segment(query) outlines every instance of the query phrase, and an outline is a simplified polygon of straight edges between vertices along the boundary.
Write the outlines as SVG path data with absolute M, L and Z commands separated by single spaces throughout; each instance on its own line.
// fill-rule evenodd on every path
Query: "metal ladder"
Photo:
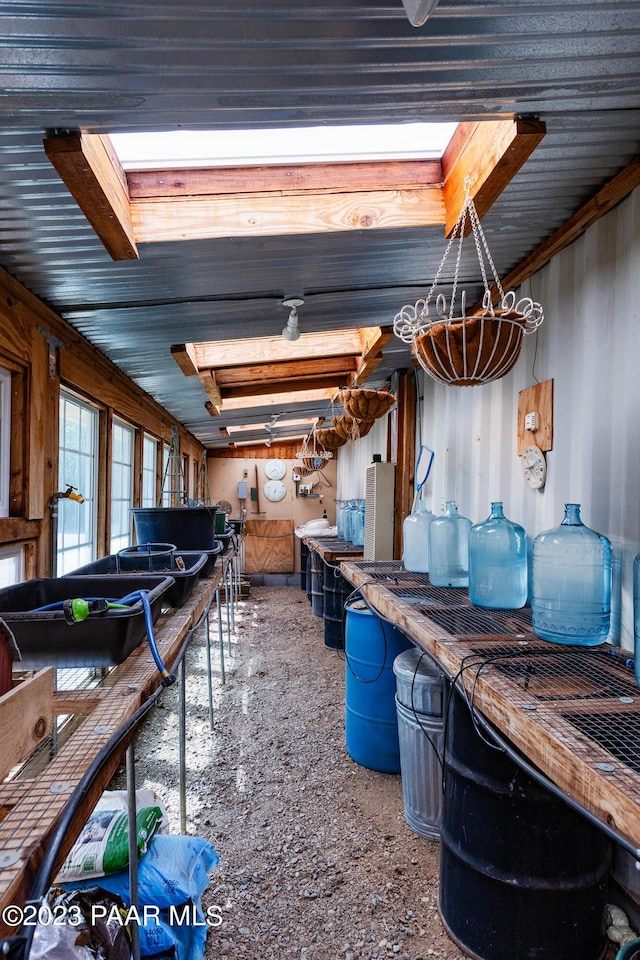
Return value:
M 206 450 L 203 450 L 198 470 L 195 487 L 195 499 L 197 504 L 208 505 L 211 503 L 209 487 L 207 460 Z
M 158 506 L 165 506 L 165 497 L 169 496 L 169 506 L 182 506 L 186 500 L 186 493 L 183 462 L 180 452 L 178 428 L 173 425 L 168 457 L 164 472 L 162 486 Z

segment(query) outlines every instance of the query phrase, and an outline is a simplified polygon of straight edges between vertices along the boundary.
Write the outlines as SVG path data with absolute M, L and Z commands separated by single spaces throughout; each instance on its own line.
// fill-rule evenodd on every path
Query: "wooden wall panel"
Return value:
M 248 520 L 245 525 L 245 573 L 292 573 L 294 569 L 294 525 L 292 520 Z

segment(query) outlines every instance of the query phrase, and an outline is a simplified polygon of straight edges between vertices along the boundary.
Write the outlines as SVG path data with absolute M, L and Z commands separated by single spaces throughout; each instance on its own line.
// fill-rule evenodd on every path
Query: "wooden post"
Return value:
M 403 543 L 402 544 L 403 521 L 411 511 L 414 494 L 414 484 L 416 429 L 416 388 L 414 370 L 408 369 L 400 372 L 398 376 L 396 420 L 396 467 L 395 500 L 394 559 L 400 559 L 402 555 Z

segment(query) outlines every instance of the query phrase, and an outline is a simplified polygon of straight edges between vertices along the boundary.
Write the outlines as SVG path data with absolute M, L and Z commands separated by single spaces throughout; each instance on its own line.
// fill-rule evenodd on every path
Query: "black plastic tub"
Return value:
M 246 521 L 242 518 L 228 518 L 228 524 L 232 529 L 235 534 L 240 534 L 242 531 Z
M 142 543 L 124 548 L 118 552 L 118 570 L 125 572 L 150 572 L 171 570 L 174 565 L 174 556 L 177 549 L 174 543 Z
M 167 542 L 175 545 L 178 549 L 196 551 L 213 549 L 216 541 L 215 524 L 216 506 L 184 506 L 182 507 L 140 507 L 132 508 L 137 542 L 141 544 L 149 542 Z
M 231 540 L 234 535 L 234 531 L 233 528 L 227 525 L 223 534 L 217 534 L 217 538 L 222 545 L 222 553 L 225 554 L 229 548 Z
M 206 562 L 200 573 L 200 577 L 208 577 L 212 575 L 214 571 L 218 557 L 223 554 L 223 544 L 218 540 L 216 540 L 215 547 L 211 550 L 203 551 L 207 558 Z
M 138 600 L 125 608 L 92 614 L 81 622 L 69 623 L 62 609 L 40 610 L 36 608 L 77 598 L 119 600 L 136 591 L 147 590 L 153 622 L 159 616 L 167 591 L 175 582 L 173 577 L 157 575 L 83 576 L 71 575 L 59 578 L 42 578 L 25 581 L 0 590 L 0 616 L 12 631 L 21 654 L 20 669 L 30 670 L 50 666 L 59 668 L 112 666 L 123 662 L 148 635 L 142 601 Z
M 162 567 L 158 555 L 153 558 L 153 573 L 172 577 L 175 582 L 166 592 L 163 597 L 163 603 L 174 608 L 181 607 L 188 598 L 200 577 L 205 566 L 208 562 L 208 554 L 204 552 L 176 551 L 170 555 L 164 555 Z M 92 562 L 72 572 L 69 576 L 118 575 L 135 576 L 147 575 L 144 568 L 147 557 L 142 553 L 136 570 L 133 566 L 135 555 L 130 553 L 123 559 L 122 552 L 106 556 Z M 180 569 L 179 564 L 181 558 L 186 569 Z

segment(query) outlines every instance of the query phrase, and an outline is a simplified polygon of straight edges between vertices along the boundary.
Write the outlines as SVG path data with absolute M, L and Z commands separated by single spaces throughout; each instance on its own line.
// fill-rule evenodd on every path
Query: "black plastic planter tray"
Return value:
M 231 527 L 234 533 L 237 535 L 241 533 L 246 522 L 244 518 L 228 518 L 228 523 Z
M 217 559 L 223 552 L 223 544 L 217 539 L 215 549 L 204 551 L 207 558 L 206 562 L 200 574 L 201 577 L 208 577 L 212 575 L 216 565 Z
M 161 566 L 158 556 L 154 557 L 153 575 L 171 576 L 175 581 L 163 596 L 163 603 L 174 608 L 180 608 L 189 597 L 208 561 L 208 555 L 204 552 L 177 551 L 172 556 L 166 555 Z M 123 557 L 121 553 L 106 556 L 85 565 L 72 572 L 69 576 L 118 575 L 129 577 L 148 575 L 144 569 L 146 555 L 140 555 L 140 565 L 136 571 L 133 567 L 133 555 L 126 557 L 123 565 Z M 180 570 L 176 565 L 176 560 L 179 556 L 183 559 L 185 570 Z
M 141 599 L 124 609 L 92 614 L 83 622 L 67 623 L 63 609 L 37 612 L 36 608 L 66 600 L 99 598 L 117 601 L 138 590 L 147 590 L 153 621 L 159 616 L 165 595 L 174 582 L 173 577 L 156 575 L 134 576 L 130 574 L 121 576 L 74 576 L 32 579 L 0 590 L 0 616 L 12 631 L 21 654 L 20 669 L 38 669 L 45 666 L 61 668 L 99 666 L 110 666 L 122 663 L 147 636 L 143 605 Z
M 225 528 L 225 532 L 221 534 L 217 534 L 217 538 L 222 544 L 222 553 L 225 554 L 229 547 L 231 539 L 234 534 L 234 528 L 228 525 Z

